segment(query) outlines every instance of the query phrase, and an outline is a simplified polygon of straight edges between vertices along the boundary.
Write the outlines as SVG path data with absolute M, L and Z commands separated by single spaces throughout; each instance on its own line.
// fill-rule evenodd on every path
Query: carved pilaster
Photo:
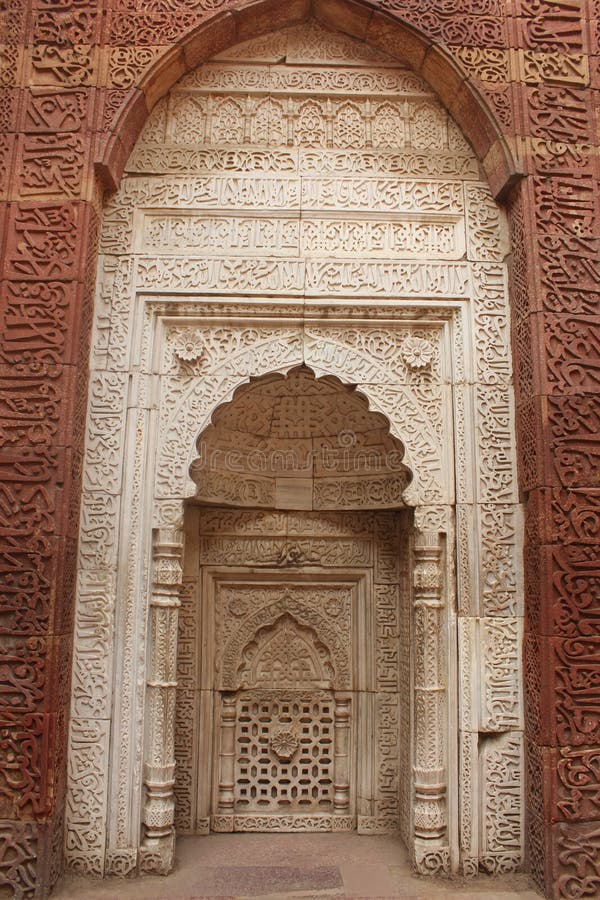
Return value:
M 150 603 L 150 654 L 147 687 L 148 728 L 144 772 L 146 795 L 144 810 L 144 839 L 140 854 L 141 870 L 148 872 L 166 873 L 172 868 L 174 849 L 174 732 L 178 611 L 180 604 L 180 592 L 182 581 L 182 559 L 183 539 L 181 531 L 175 527 L 155 530 L 153 548 L 153 573 Z
M 446 872 L 449 866 L 446 799 L 446 686 L 444 676 L 445 666 L 442 621 L 444 608 L 441 540 L 439 534 L 416 532 L 414 553 L 415 699 L 414 810 L 414 861 L 416 869 L 423 874 L 432 874 L 432 867 L 437 872 Z

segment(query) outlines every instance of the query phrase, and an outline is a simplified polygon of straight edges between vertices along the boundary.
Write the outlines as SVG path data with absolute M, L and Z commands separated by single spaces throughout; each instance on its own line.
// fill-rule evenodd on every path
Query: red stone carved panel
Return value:
M 548 398 L 548 410 L 549 440 L 546 452 L 554 471 L 554 483 L 567 488 L 588 487 L 600 487 L 600 400 L 598 396 L 581 394 L 574 396 Z
M 544 315 L 536 318 L 536 329 L 541 340 L 540 354 L 542 366 L 547 365 L 547 391 L 554 393 L 567 393 L 596 392 L 600 384 L 600 323 L 597 316 L 567 315 Z
M 78 197 L 81 191 L 85 167 L 85 146 L 82 138 L 73 134 L 64 134 L 60 136 L 53 134 L 24 135 L 19 151 L 18 177 L 21 197 Z
M 573 143 L 589 143 L 591 136 L 591 127 L 588 92 L 584 90 L 563 85 L 541 84 L 527 90 L 529 128 L 532 137 L 548 141 L 559 141 Z
M 0 641 L 0 709 L 38 710 L 44 701 L 47 675 L 49 643 L 46 639 L 38 637 L 30 638 L 9 637 L 1 636 Z
M 33 43 L 37 45 L 55 45 L 59 47 L 68 47 L 92 44 L 98 42 L 101 17 L 97 4 L 75 2 L 50 3 L 46 2 L 39 4 L 33 15 Z
M 571 822 L 600 819 L 600 747 L 579 749 L 562 748 L 557 759 L 553 759 L 557 776 L 557 793 L 556 806 L 557 816 Z
M 521 46 L 533 50 L 547 52 L 558 52 L 564 54 L 580 53 L 583 49 L 583 32 L 580 0 L 528 0 L 520 0 L 520 30 Z
M 133 46 L 170 45 L 208 16 L 202 11 L 191 13 L 181 9 L 177 12 L 173 11 L 154 12 L 146 11 L 135 13 L 116 11 L 112 14 L 110 32 L 110 44 L 114 46 L 122 46 L 129 47 Z
M 39 90 L 28 93 L 22 124 L 22 130 L 28 134 L 58 134 L 78 132 L 84 127 L 86 114 L 89 102 L 89 93 L 83 90 Z
M 575 234 L 567 235 L 553 235 L 541 235 L 538 240 L 540 292 L 544 308 L 550 312 L 595 315 L 600 305 L 600 239 L 581 237 Z
M 532 813 L 530 809 L 526 809 L 525 824 L 525 831 L 528 837 L 526 848 L 525 864 L 527 871 L 531 873 L 533 879 L 542 891 L 546 884 L 551 884 L 552 874 L 551 867 L 552 855 L 547 826 L 543 818 Z
M 90 45 L 64 46 L 54 44 L 40 44 L 33 47 L 31 51 L 31 61 L 32 81 L 33 85 L 51 85 L 71 87 L 92 86 L 97 78 L 98 62 L 98 51 Z
M 0 93 L 0 134 L 7 134 L 12 132 L 16 129 L 20 91 L 14 86 L 2 86 Z
M 517 397 L 530 397 L 535 394 L 535 389 L 539 382 L 540 371 L 539 360 L 535 353 L 534 341 L 537 335 L 532 330 L 532 316 L 526 316 L 513 322 L 511 331 L 515 385 Z
M 0 821 L 0 884 L 8 886 L 13 892 L 14 900 L 32 900 L 36 891 L 39 868 L 38 828 L 34 823 L 28 822 L 19 823 L 12 821 Z
M 600 511 L 599 492 L 588 489 L 575 491 L 557 490 L 534 491 L 530 494 L 526 522 L 525 579 L 528 602 L 527 626 L 529 630 L 541 634 L 569 637 L 592 637 L 600 634 L 600 566 L 598 562 Z
M 0 363 L 13 368 L 12 374 L 41 371 L 50 372 L 58 365 L 76 363 L 80 356 L 79 327 L 81 319 L 82 287 L 75 282 L 45 281 L 21 281 L 5 282 L 2 286 L 2 305 L 0 309 L 0 329 L 3 339 L 0 345 Z
M 525 674 L 527 687 L 526 704 L 526 730 L 529 738 L 536 743 L 552 746 L 575 747 L 593 746 L 600 740 L 600 665 L 598 661 L 600 637 L 565 639 L 541 637 L 528 633 L 525 639 Z
M 547 400 L 535 395 L 531 398 L 524 401 L 517 407 L 516 414 L 519 483 L 522 490 L 529 491 L 533 488 L 552 484 L 555 480 L 553 459 L 548 447 Z
M 40 365 L 37 371 L 15 372 L 4 366 L 0 370 L 0 421 L 6 444 L 15 447 L 29 447 L 39 451 L 46 448 L 69 445 L 73 436 L 72 405 L 76 370 L 71 366 Z
M 82 231 L 85 235 L 86 213 L 83 204 L 23 203 L 11 204 L 8 215 L 6 238 L 7 243 L 3 269 L 4 277 L 13 280 L 76 280 L 81 278 L 84 261 L 80 256 Z
M 482 0 L 476 3 L 472 0 L 459 6 L 440 0 L 425 5 L 411 0 L 407 2 L 399 0 L 383 0 L 380 7 L 391 12 L 396 12 L 407 22 L 424 33 L 432 40 L 445 44 L 472 47 L 505 47 L 507 43 L 504 21 L 503 10 L 497 0 Z
M 549 495 L 550 504 L 548 525 L 549 533 L 548 540 L 552 543 L 558 543 L 562 545 L 580 545 L 582 550 L 588 546 L 593 551 L 600 543 L 600 490 L 589 489 L 565 491 L 554 490 Z
M 574 234 L 578 237 L 590 238 L 594 236 L 594 227 L 597 223 L 598 192 L 591 174 L 576 176 L 563 175 L 554 178 L 538 177 L 533 178 L 537 227 L 541 233 L 556 233 L 570 237 Z
M 526 633 L 524 640 L 524 680 L 528 687 L 525 697 L 525 730 L 528 738 L 533 742 L 539 744 L 548 742 L 547 738 L 548 730 L 546 721 L 548 705 L 548 687 L 544 679 L 544 665 L 548 660 L 548 643 L 534 633 Z
M 597 561 L 596 548 L 589 548 L 587 554 L 581 553 L 581 548 L 576 548 L 578 560 L 572 560 L 569 548 L 557 549 L 550 554 L 545 562 L 547 566 L 552 566 L 553 602 L 549 612 L 552 616 L 550 626 L 554 634 L 590 637 L 600 634 L 600 568 Z
M 531 313 L 534 300 L 531 288 L 531 271 L 533 263 L 531 259 L 531 236 L 529 223 L 531 210 L 529 193 L 520 185 L 512 192 L 508 205 L 511 252 L 511 257 L 509 270 L 511 307 L 513 325 L 515 326 Z M 517 399 L 527 395 L 520 395 L 517 388 Z
M 4 710 L 0 713 L 0 818 L 36 818 L 46 816 L 52 810 L 52 776 L 54 761 L 55 716 L 49 715 L 15 713 Z
M 592 745 L 600 743 L 600 635 L 588 637 L 580 637 L 553 641 L 555 656 L 548 661 L 556 666 L 556 739 L 561 746 L 573 746 Z
M 600 826 L 597 821 L 589 824 L 560 824 L 554 827 L 554 842 L 553 851 L 555 870 L 555 896 L 567 898 L 596 897 L 600 892 Z

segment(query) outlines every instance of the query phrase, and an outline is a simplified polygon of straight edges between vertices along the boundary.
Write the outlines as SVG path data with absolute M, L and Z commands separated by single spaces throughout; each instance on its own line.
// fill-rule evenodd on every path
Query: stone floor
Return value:
M 102 881 L 71 875 L 64 875 L 52 896 L 53 900 L 174 900 L 261 898 L 265 900 L 318 900 L 322 898 L 403 898 L 409 900 L 506 900 L 517 897 L 521 900 L 540 900 L 525 875 L 514 875 L 493 879 L 486 876 L 467 881 L 463 879 L 442 880 L 416 877 L 412 874 L 405 849 L 396 838 L 385 836 L 372 837 L 353 834 L 248 834 L 216 835 L 205 837 L 187 837 L 178 839 L 176 865 L 173 873 L 165 878 L 148 876 L 135 879 L 108 879 Z

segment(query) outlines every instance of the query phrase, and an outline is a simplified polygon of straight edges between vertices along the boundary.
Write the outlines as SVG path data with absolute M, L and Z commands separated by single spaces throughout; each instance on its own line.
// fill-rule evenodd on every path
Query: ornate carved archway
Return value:
M 449 723 L 458 715 L 454 699 L 449 696 L 445 661 L 452 653 L 447 636 L 449 576 L 453 566 L 454 551 L 448 542 L 446 509 L 419 505 L 416 518 L 420 526 L 439 530 L 411 532 L 413 565 L 408 565 L 408 532 L 404 532 L 404 552 L 395 537 L 397 527 L 390 518 L 370 524 L 381 536 L 368 553 L 377 559 L 374 573 L 360 575 L 359 621 L 347 639 L 357 641 L 354 664 L 327 620 L 319 617 L 317 600 L 303 606 L 294 595 L 304 565 L 309 565 L 311 583 L 323 581 L 323 559 L 315 550 L 320 542 L 301 537 L 297 544 L 270 538 L 268 525 L 255 526 L 247 518 L 247 534 L 237 532 L 241 542 L 218 536 L 224 526 L 216 509 L 210 519 L 219 522 L 215 536 L 211 538 L 212 525 L 203 541 L 202 555 L 209 564 L 210 598 L 216 609 L 223 606 L 221 580 L 233 591 L 237 580 L 225 570 L 216 576 L 210 568 L 237 559 L 236 568 L 249 563 L 251 575 L 237 576 L 248 591 L 247 579 L 255 580 L 258 566 L 260 586 L 245 604 L 255 608 L 246 628 L 219 651 L 218 630 L 209 632 L 217 650 L 203 651 L 211 660 L 214 651 L 220 662 L 215 667 L 218 688 L 233 691 L 238 687 L 239 660 L 244 658 L 244 634 L 254 635 L 250 645 L 260 644 L 260 630 L 292 614 L 301 617 L 308 611 L 338 663 L 337 684 L 344 696 L 332 694 L 334 730 L 347 731 L 355 686 L 352 665 L 360 672 L 359 682 L 371 693 L 373 701 L 368 721 L 372 722 L 374 747 L 362 746 L 356 755 L 359 771 L 356 775 L 365 796 L 377 796 L 369 761 L 374 754 L 385 793 L 376 804 L 389 811 L 384 815 L 361 814 L 345 805 L 334 815 L 302 815 L 294 826 L 291 815 L 273 817 L 255 812 L 247 818 L 233 807 L 234 737 L 238 704 L 234 695 L 223 694 L 219 726 L 223 758 L 215 813 L 186 830 L 223 831 L 280 827 L 286 829 L 348 830 L 357 825 L 360 833 L 385 833 L 400 828 L 411 849 L 416 864 L 422 872 L 449 871 L 450 859 L 447 796 L 448 785 Z M 212 422 L 195 443 L 202 456 L 189 468 L 195 483 L 195 501 L 228 504 L 233 508 L 284 509 L 292 496 L 292 509 L 310 509 L 313 516 L 332 507 L 343 511 L 379 509 L 383 512 L 405 506 L 403 493 L 418 489 L 404 461 L 404 447 L 396 441 L 378 446 L 373 440 L 374 430 L 388 432 L 389 421 L 368 409 L 365 397 L 357 396 L 334 378 L 323 376 L 318 382 L 305 366 L 292 368 L 287 378 L 263 376 L 236 390 L 230 403 L 216 407 Z M 316 407 L 326 398 L 344 412 L 344 394 L 352 398 L 355 416 L 345 414 L 344 421 L 354 435 L 358 466 L 364 444 L 361 425 L 374 452 L 386 450 L 386 460 L 379 454 L 376 477 L 366 465 L 356 478 L 341 469 L 336 476 L 347 482 L 345 495 L 330 489 L 335 478 L 315 479 L 307 495 L 307 479 L 295 470 L 291 480 L 301 482 L 302 491 L 285 488 L 271 497 L 268 474 L 253 475 L 243 448 L 251 446 L 251 435 L 261 431 L 260 416 L 272 424 L 271 392 L 287 400 L 288 383 L 303 393 L 315 389 Z M 141 849 L 147 870 L 164 871 L 170 868 L 173 850 L 173 734 L 166 733 L 163 715 L 149 718 L 157 737 L 147 745 L 145 825 L 146 840 Z M 189 699 L 196 676 L 189 680 L 193 645 L 207 646 L 198 630 L 191 596 L 199 591 L 198 572 L 191 571 L 183 580 L 184 609 L 183 664 L 179 679 L 169 658 L 154 641 L 148 683 L 155 710 L 174 708 L 178 682 Z M 155 555 L 157 576 L 153 592 L 151 632 L 167 647 L 173 647 L 177 626 L 170 608 L 178 602 L 182 572 L 174 580 L 172 569 L 176 537 L 170 529 L 156 531 Z M 182 713 L 184 726 L 180 765 L 184 767 L 184 795 L 194 779 L 190 759 L 195 753 L 189 727 L 194 715 L 188 699 Z M 401 760 L 405 772 L 413 766 L 413 774 L 398 788 L 400 726 L 407 732 L 401 738 L 410 749 L 410 734 L 414 734 L 414 748 Z M 298 454 L 305 436 L 297 408 L 289 420 L 295 422 Z M 414 655 L 414 675 L 400 676 L 401 658 L 406 661 Z M 403 820 L 393 810 L 394 794 L 405 794 Z M 324 406 L 318 417 L 322 430 L 336 432 L 335 417 L 329 429 L 322 422 L 331 410 Z M 266 431 L 261 442 L 262 453 L 270 460 L 273 450 Z M 288 467 L 277 459 L 274 468 L 280 482 Z M 237 442 L 236 472 L 226 456 Z M 163 554 L 168 561 L 167 573 L 172 585 L 165 584 L 161 563 Z M 364 551 L 345 550 L 358 566 Z M 268 579 L 281 580 L 282 565 L 287 578 L 278 590 Z M 397 691 L 407 695 L 401 714 L 398 709 Z M 210 766 L 201 765 L 200 775 L 210 781 Z M 331 571 L 326 577 L 341 579 L 344 568 Z M 301 516 L 297 512 L 294 528 L 303 535 Z M 345 579 L 359 579 L 355 569 L 349 569 Z M 343 541 L 353 547 L 352 527 Z M 279 596 L 285 584 L 292 593 L 288 598 Z M 344 788 L 345 804 L 352 793 L 348 782 Z M 440 356 L 429 346 L 430 364 Z M 413 689 L 416 695 L 414 715 L 409 698 Z M 342 739 L 342 758 L 350 754 Z M 213 743 L 203 734 L 203 747 Z M 406 491 L 396 488 L 399 476 Z M 325 559 L 335 559 L 330 547 Z M 201 728 L 205 732 L 211 727 L 206 720 Z M 205 691 L 213 680 L 202 682 Z M 276 423 L 287 433 L 284 421 Z M 338 722 L 338 700 L 342 719 Z M 258 597 L 270 596 L 268 603 Z
M 369 409 L 366 397 L 329 376 L 317 379 L 305 365 L 281 375 L 258 378 L 236 391 L 231 402 L 217 409 L 197 445 L 199 454 L 190 471 L 197 488 L 186 514 L 186 556 L 198 562 L 185 564 L 178 646 L 175 747 L 177 766 L 175 790 L 177 832 L 260 830 L 356 830 L 363 834 L 400 832 L 412 846 L 411 665 L 410 521 L 402 497 L 412 475 L 404 464 L 404 447 L 389 434 L 389 420 Z M 446 838 L 445 771 L 435 773 L 439 791 L 429 797 L 422 832 L 430 849 L 434 838 Z M 291 729 L 298 744 L 290 759 L 282 761 L 270 744 L 274 735 Z M 439 736 L 429 733 L 427 743 L 435 743 Z
M 274 93 L 273 83 L 255 85 L 260 63 L 253 59 L 250 84 L 244 83 L 244 57 L 197 70 L 156 108 L 131 159 L 128 176 L 105 211 L 92 367 L 74 678 L 67 850 L 73 865 L 95 872 L 164 871 L 172 863 L 173 829 L 175 647 L 182 567 L 184 501 L 196 492 L 190 473 L 197 440 L 216 410 L 250 379 L 306 365 L 319 377 L 334 376 L 346 385 L 356 385 L 406 448 L 404 462 L 414 475 L 403 501 L 415 509 L 415 640 L 423 664 L 415 670 L 415 738 L 414 857 L 419 870 L 497 868 L 520 864 L 521 808 L 516 802 L 508 815 L 485 790 L 485 773 L 492 768 L 511 796 L 521 792 L 520 599 L 515 550 L 519 540 L 505 272 L 506 230 L 469 146 L 423 82 L 388 58 L 352 57 L 352 41 L 343 38 L 350 86 L 360 92 L 353 106 L 323 63 L 313 84 L 307 67 L 285 114 L 288 129 L 308 110 L 322 130 L 324 146 L 271 146 L 253 134 L 255 92 Z M 294 255 L 280 234 L 265 260 L 259 223 L 282 219 L 292 209 L 291 232 L 308 216 L 322 255 L 306 247 Z M 208 121 L 224 123 L 232 80 L 247 93 L 242 152 L 206 130 Z M 399 103 L 408 138 L 401 152 L 373 143 L 372 123 L 396 107 Z M 195 110 L 191 128 L 205 128 L 201 150 L 177 139 L 190 108 Z M 224 226 L 226 258 L 206 245 L 203 222 Z M 339 231 L 339 208 L 354 227 L 349 238 Z M 236 244 L 241 229 L 249 228 L 250 252 Z M 235 212 L 235 230 L 223 221 L 223 205 Z M 338 112 L 346 130 L 335 145 Z M 140 648 L 139 635 L 148 631 L 147 651 Z M 358 146 L 347 144 L 355 122 Z M 307 170 L 295 175 L 299 153 Z M 119 685 L 113 701 L 108 684 Z

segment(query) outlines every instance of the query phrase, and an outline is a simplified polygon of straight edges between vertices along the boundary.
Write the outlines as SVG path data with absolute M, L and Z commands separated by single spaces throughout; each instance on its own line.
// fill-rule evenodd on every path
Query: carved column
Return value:
M 212 817 L 212 831 L 227 832 L 233 830 L 233 818 L 235 799 L 235 764 L 236 754 L 235 739 L 236 717 L 236 698 L 234 694 L 223 694 L 221 703 L 220 734 L 219 771 L 218 798 L 218 814 Z
M 182 582 L 182 557 L 183 541 L 182 532 L 175 528 L 156 529 L 154 536 L 152 588 L 151 592 L 149 634 L 150 638 L 147 692 L 147 730 L 144 778 L 146 793 L 143 817 L 144 837 L 140 853 L 140 867 L 142 871 L 165 874 L 172 868 L 174 852 L 174 779 L 175 772 L 174 735 L 176 689 L 176 661 L 179 594 Z
M 439 533 L 415 533 L 414 601 L 415 691 L 414 721 L 415 737 L 414 766 L 414 865 L 421 875 L 449 872 L 449 849 L 447 831 L 446 790 L 446 707 L 445 656 L 443 642 L 443 596 L 442 553 Z
M 350 738 L 350 698 L 336 698 L 334 718 L 334 811 L 336 816 L 347 816 L 349 811 L 349 797 L 350 793 L 349 772 Z

